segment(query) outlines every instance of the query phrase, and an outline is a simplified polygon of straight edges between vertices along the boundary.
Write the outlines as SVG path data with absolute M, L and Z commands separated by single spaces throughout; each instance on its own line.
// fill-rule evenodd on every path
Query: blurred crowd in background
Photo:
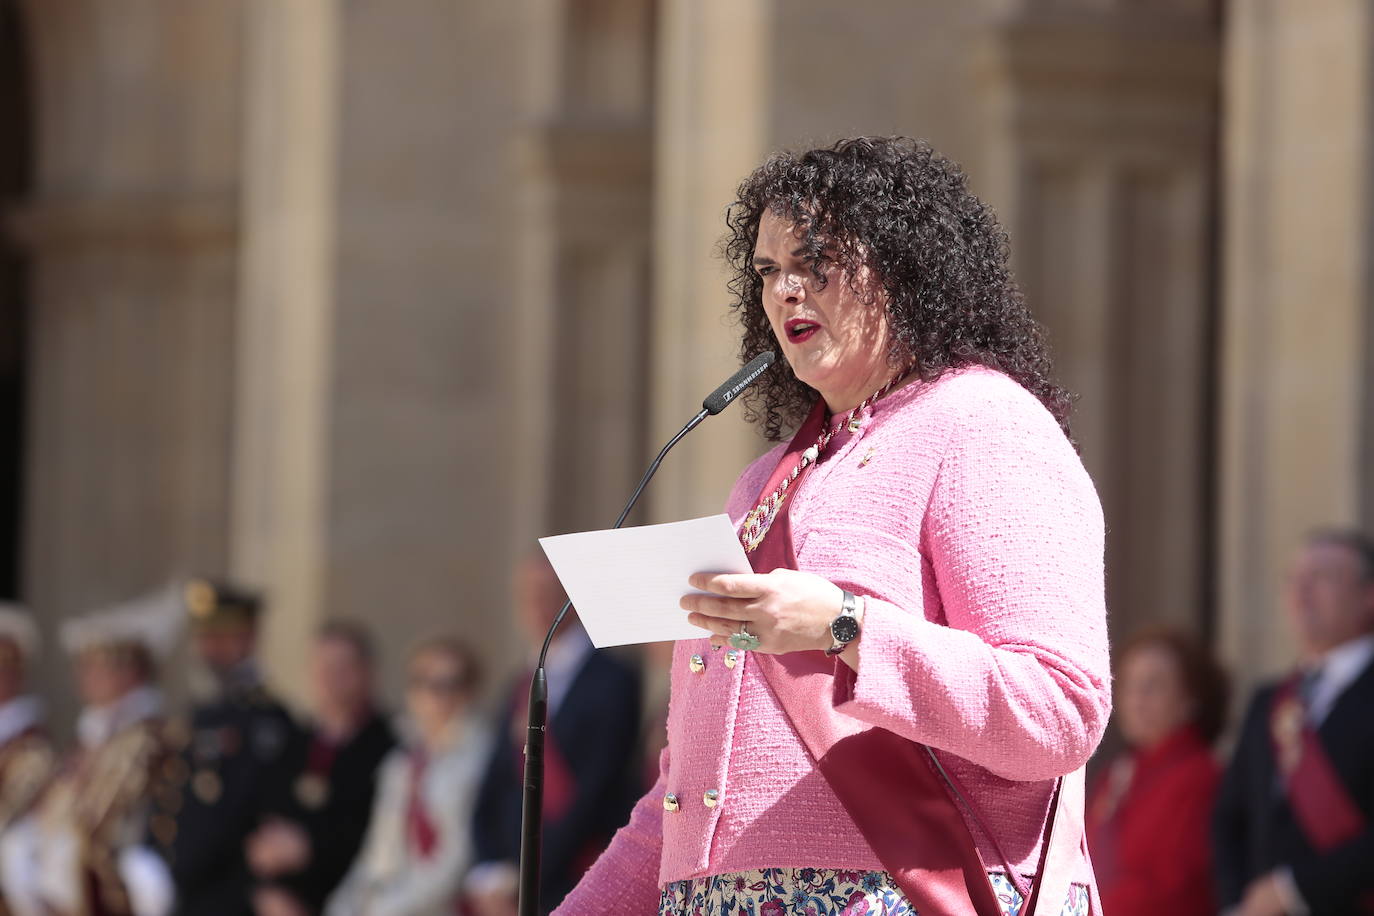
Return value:
M 54 734 L 45 724 L 42 698 L 25 691 L 25 661 L 37 649 L 34 623 L 21 608 L 0 610 L 0 881 L 4 912 L 25 916 L 257 914 L 261 916 L 507 916 L 516 912 L 527 672 L 512 679 L 491 716 L 478 711 L 481 661 L 463 640 L 435 633 L 410 652 L 403 709 L 387 710 L 376 696 L 373 635 L 360 623 L 335 619 L 317 629 L 307 660 L 313 703 L 298 717 L 277 700 L 254 654 L 260 619 L 269 611 L 260 595 L 228 583 L 194 578 L 147 597 L 69 620 L 61 632 L 84 704 L 73 735 Z M 1309 534 L 1291 565 L 1284 597 L 1301 662 L 1290 676 L 1255 693 L 1229 754 L 1218 754 L 1217 741 L 1227 730 L 1227 676 L 1189 632 L 1159 627 L 1139 631 L 1116 649 L 1116 722 L 1125 749 L 1098 762 L 1088 805 L 1089 843 L 1109 916 L 1359 912 L 1371 846 L 1369 776 L 1374 760 L 1374 541 L 1355 530 L 1330 529 Z M 549 910 L 575 885 L 653 779 L 655 711 L 642 716 L 640 669 L 615 653 L 595 651 L 576 621 L 567 623 L 549 652 L 550 704 L 542 897 Z M 564 594 L 543 558 L 528 557 L 514 574 L 515 607 L 531 664 Z M 159 685 L 184 673 L 164 668 L 183 630 L 189 630 L 196 698 L 186 715 L 172 712 Z
M 312 704 L 301 716 L 289 711 L 272 691 L 255 654 L 260 619 L 268 611 L 260 594 L 225 582 L 194 578 L 116 607 L 73 618 L 61 630 L 83 704 L 73 735 L 55 734 L 45 723 L 43 699 L 25 690 L 25 661 L 37 650 L 37 630 L 26 612 L 10 606 L 0 613 L 0 911 L 23 916 L 106 914 L 260 914 L 264 916 L 469 913 L 485 916 L 515 913 L 528 671 L 511 682 L 493 716 L 482 715 L 476 705 L 484 673 L 469 644 L 439 633 L 423 639 L 411 650 L 402 709 L 385 709 L 374 682 L 374 637 L 363 624 L 333 619 L 316 630 L 307 659 Z M 547 751 L 543 891 L 550 904 L 562 898 L 623 821 L 641 793 L 641 682 L 638 668 L 612 653 L 596 653 L 580 627 L 573 621 L 561 630 L 549 653 L 550 729 Z M 543 559 L 529 558 L 515 574 L 516 612 L 533 656 L 563 599 L 556 578 Z M 188 710 L 175 711 L 160 687 L 184 675 L 167 665 L 183 631 L 190 632 L 192 701 Z

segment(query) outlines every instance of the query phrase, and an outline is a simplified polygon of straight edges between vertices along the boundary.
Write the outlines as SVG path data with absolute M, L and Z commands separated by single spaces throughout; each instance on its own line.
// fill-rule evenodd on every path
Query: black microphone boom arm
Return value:
M 573 606 L 570 600 L 564 603 L 550 626 L 539 654 L 530 689 L 525 755 L 519 878 L 518 916 L 541 916 L 539 901 L 539 886 L 542 839 L 542 812 L 544 765 L 544 749 L 547 725 L 548 694 L 545 667 L 546 657 L 557 629 Z M 704 400 L 702 409 L 667 442 L 650 464 L 612 527 L 616 530 L 622 526 L 669 451 L 707 417 L 720 413 L 744 390 L 758 379 L 777 358 L 772 351 L 765 351 L 746 364 Z

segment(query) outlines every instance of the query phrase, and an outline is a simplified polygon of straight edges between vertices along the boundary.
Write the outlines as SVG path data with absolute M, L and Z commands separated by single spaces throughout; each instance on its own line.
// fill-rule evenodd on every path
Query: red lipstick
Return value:
M 791 318 L 784 323 L 784 329 L 789 341 L 795 343 L 803 343 L 820 330 L 820 326 L 815 322 L 800 318 Z

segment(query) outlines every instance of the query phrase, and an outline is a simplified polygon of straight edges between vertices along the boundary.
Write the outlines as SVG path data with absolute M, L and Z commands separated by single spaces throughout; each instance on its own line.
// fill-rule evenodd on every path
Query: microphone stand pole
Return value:
M 549 629 L 540 651 L 531 684 L 525 754 L 523 804 L 520 855 L 518 916 L 540 916 L 539 893 L 542 835 L 544 772 L 544 752 L 546 733 L 548 698 L 545 662 L 555 632 L 572 607 L 569 599 L 561 608 Z M 663 447 L 648 468 L 612 528 L 617 529 L 621 527 L 668 452 L 712 412 L 704 407 Z

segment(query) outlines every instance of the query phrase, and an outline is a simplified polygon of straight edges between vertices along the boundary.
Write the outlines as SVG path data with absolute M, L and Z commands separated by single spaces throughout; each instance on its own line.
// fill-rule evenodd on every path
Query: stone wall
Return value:
M 6 214 L 7 230 L 27 254 L 29 281 L 27 446 L 23 597 L 37 610 L 50 637 L 61 617 L 135 595 L 181 570 L 223 571 L 228 563 L 229 480 L 232 474 L 237 260 L 240 254 L 238 124 L 242 7 L 232 0 L 208 0 L 193 6 L 169 0 L 113 5 L 93 0 L 36 0 L 21 5 L 33 95 L 34 176 L 32 195 Z M 43 683 L 60 713 L 68 712 L 67 667 L 51 644 Z
M 1229 6 L 1225 84 L 1227 88 L 1224 142 L 1223 289 L 1219 465 L 1220 648 L 1226 660 L 1252 675 L 1273 671 L 1291 661 L 1291 643 L 1278 596 L 1293 549 L 1306 528 L 1323 524 L 1374 524 L 1369 508 L 1374 481 L 1369 439 L 1374 422 L 1374 386 L 1370 386 L 1370 325 L 1374 323 L 1368 267 L 1371 237 L 1371 30 L 1370 7 L 1360 0 L 1320 0 L 1299 4 L 1257 0 L 1238 0 Z
M 59 619 L 191 570 L 230 573 L 269 588 L 274 604 L 265 650 L 275 678 L 302 700 L 301 650 L 326 615 L 376 622 L 393 694 L 408 644 L 428 631 L 454 629 L 475 639 L 501 673 L 521 662 L 507 608 L 507 569 L 544 533 L 607 525 L 649 455 L 736 363 L 717 244 L 735 184 L 769 151 L 863 132 L 920 135 L 966 166 L 973 187 L 1002 214 L 1028 301 L 1049 327 L 1064 380 L 1081 394 L 1074 428 L 1107 509 L 1113 633 L 1163 618 L 1212 634 L 1246 680 L 1288 662 L 1274 589 L 1296 534 L 1315 520 L 1374 521 L 1371 322 L 1367 291 L 1368 13 L 1361 1 L 1204 0 L 826 4 L 804 0 L 527 0 L 498 5 L 436 0 L 145 0 L 118 6 L 87 0 L 32 0 L 19 6 L 33 78 L 34 191 L 4 218 L 31 274 L 24 592 L 52 632 Z M 660 521 L 718 511 L 732 478 L 764 444 L 734 411 L 705 424 L 667 462 L 639 518 Z M 67 677 L 54 652 L 43 679 L 55 690 Z

